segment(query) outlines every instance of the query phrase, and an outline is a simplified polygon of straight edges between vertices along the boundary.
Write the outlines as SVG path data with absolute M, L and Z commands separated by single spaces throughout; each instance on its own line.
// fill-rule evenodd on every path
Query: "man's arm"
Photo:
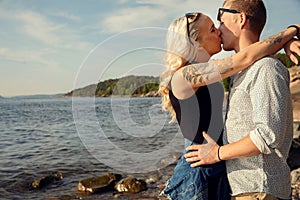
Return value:
M 208 142 L 207 144 L 201 145 L 194 145 L 187 147 L 186 151 L 192 151 L 186 154 L 185 155 L 186 161 L 189 162 L 193 162 L 190 167 L 197 167 L 201 165 L 210 164 L 212 164 L 221 161 L 220 159 L 225 160 L 253 156 L 258 155 L 261 153 L 254 143 L 252 141 L 249 135 L 236 142 L 225 145 L 220 147 L 220 146 L 216 144 L 214 140 L 207 134 L 203 133 L 204 137 Z M 202 152 L 209 152 L 205 155 L 203 155 Z

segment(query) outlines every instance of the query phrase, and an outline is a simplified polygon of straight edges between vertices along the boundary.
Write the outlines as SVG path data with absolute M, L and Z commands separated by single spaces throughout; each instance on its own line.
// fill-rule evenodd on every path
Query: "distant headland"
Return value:
M 137 76 L 132 75 L 124 77 L 113 79 L 109 79 L 104 81 L 100 81 L 100 82 L 96 84 L 92 84 L 84 87 L 73 90 L 63 95 L 62 97 L 93 97 L 91 96 L 99 97 L 122 96 L 145 97 L 158 97 L 159 95 L 158 91 L 159 87 L 159 77 L 147 76 Z

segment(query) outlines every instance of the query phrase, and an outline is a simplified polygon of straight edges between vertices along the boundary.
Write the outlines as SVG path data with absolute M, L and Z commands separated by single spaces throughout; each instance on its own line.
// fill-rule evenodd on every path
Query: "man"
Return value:
M 290 176 L 290 171 L 286 161 L 293 136 L 292 123 L 292 106 L 289 85 L 289 74 L 287 69 L 277 60 L 271 57 L 267 57 L 258 61 L 247 69 L 232 77 L 229 98 L 229 103 L 227 111 L 225 129 L 223 137 L 226 145 L 220 147 L 215 145 L 206 157 L 199 158 L 200 152 L 192 152 L 185 155 L 188 162 L 201 161 L 191 165 L 194 167 L 204 164 L 214 163 L 220 160 L 226 160 L 227 173 L 232 192 L 232 199 L 291 199 Z M 220 22 L 220 27 L 223 46 L 224 50 L 234 50 L 237 52 L 258 41 L 261 33 L 266 21 L 266 10 L 262 0 L 225 0 L 223 8 L 219 9 L 218 18 Z M 195 145 L 187 148 L 187 150 L 200 150 L 206 145 Z M 207 134 L 203 134 L 207 139 L 208 143 L 214 143 Z

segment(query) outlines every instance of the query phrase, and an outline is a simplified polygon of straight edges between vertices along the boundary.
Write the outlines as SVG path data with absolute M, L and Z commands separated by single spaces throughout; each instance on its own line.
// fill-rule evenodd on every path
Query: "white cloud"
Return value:
M 163 1 L 157 0 L 137 0 L 136 2 L 139 4 L 143 4 L 156 6 L 163 7 L 176 7 L 180 5 L 178 4 L 184 4 L 186 5 L 189 4 L 189 1 L 184 1 L 172 0 L 174 1 L 167 0 Z M 181 5 L 179 6 L 183 6 Z M 175 5 L 177 6 L 174 6 Z
M 128 0 L 117 0 L 117 2 L 116 0 L 117 4 L 124 4 L 128 2 Z
M 60 12 L 54 13 L 52 14 L 53 16 L 62 17 L 66 19 L 67 19 L 78 22 L 81 21 L 81 17 L 75 15 L 62 11 Z
M 58 35 L 57 33 L 64 28 L 64 26 L 59 24 L 56 24 L 48 20 L 43 16 L 35 12 L 29 11 L 18 14 L 16 17 L 19 20 L 23 23 L 22 27 L 24 32 L 34 38 L 47 44 L 56 45 L 60 44 L 61 43 L 61 39 Z
M 196 11 L 202 12 L 215 19 L 216 12 L 218 7 L 222 4 L 222 0 L 211 1 L 197 0 L 189 0 L 185 1 L 179 0 L 167 0 L 163 1 L 159 0 L 137 0 L 136 3 L 137 3 L 135 7 L 126 8 L 122 7 L 119 9 L 115 10 L 108 16 L 105 17 L 101 26 L 104 32 L 113 33 L 125 31 L 135 28 L 148 27 L 156 27 L 161 26 L 166 27 L 169 25 L 164 23 L 173 16 L 173 20 L 174 19 L 180 16 L 183 16 L 185 12 Z
M 43 12 L 43 13 L 34 11 L 24 8 L 20 8 L 6 9 L 0 6 L 0 18 L 6 27 L 3 31 L 7 34 L 13 35 L 17 34 L 18 39 L 25 39 L 28 41 L 32 40 L 36 40 L 32 42 L 40 42 L 40 45 L 46 45 L 50 47 L 57 48 L 77 50 L 82 50 L 87 51 L 91 49 L 94 45 L 86 41 L 87 39 L 86 34 L 83 29 L 74 27 L 78 25 L 74 25 L 69 23 L 64 24 L 51 18 L 51 16 L 63 17 L 63 18 L 78 22 L 81 22 L 81 17 L 71 14 L 67 12 Z M 11 41 L 12 45 L 15 41 Z
M 118 12 L 118 15 L 113 15 L 104 19 L 103 25 L 106 32 L 113 32 L 111 33 L 117 32 L 126 31 L 130 29 L 148 26 L 151 24 L 155 24 L 159 19 L 164 18 L 167 14 L 160 9 L 154 9 L 144 6 L 143 7 L 133 8 L 127 8 L 123 9 Z
M 61 43 L 61 39 L 58 33 L 64 29 L 65 29 L 65 26 L 61 24 L 57 24 L 49 20 L 44 16 L 36 12 L 23 10 L 22 11 L 18 10 L 4 10 L 3 7 L 0 11 L 0 18 L 6 21 L 11 29 L 6 29 L 7 33 L 11 32 L 15 29 L 17 29 L 18 33 L 24 35 L 24 34 L 39 41 L 49 45 L 57 45 Z M 7 22 L 10 21 L 10 23 Z
M 56 48 L 60 48 L 81 50 L 85 50 L 92 48 L 94 45 L 88 42 L 83 41 L 81 34 L 80 29 L 74 29 L 67 25 L 54 22 L 50 20 L 42 14 L 36 12 L 30 11 L 23 11 L 15 17 L 21 24 L 22 31 L 26 34 L 32 38 L 44 43 L 44 44 L 49 45 Z M 76 20 L 81 18 L 76 18 L 76 16 L 69 15 L 61 13 L 65 17 L 72 18 Z

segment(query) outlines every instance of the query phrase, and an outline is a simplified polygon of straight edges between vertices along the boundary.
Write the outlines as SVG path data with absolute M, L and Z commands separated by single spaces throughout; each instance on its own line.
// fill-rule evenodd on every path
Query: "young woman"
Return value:
M 224 94 L 223 86 L 218 81 L 228 77 L 246 68 L 262 57 L 273 54 L 279 50 L 285 43 L 292 39 L 298 30 L 294 27 L 281 32 L 262 41 L 249 46 L 236 54 L 221 60 L 208 61 L 211 56 L 221 51 L 221 45 L 220 32 L 214 25 L 211 19 L 207 16 L 201 13 L 188 13 L 185 16 L 175 20 L 169 27 L 166 40 L 166 45 L 167 51 L 165 59 L 165 63 L 167 70 L 161 75 L 160 92 L 162 96 L 162 108 L 170 113 L 173 121 L 177 120 L 185 140 L 185 148 L 193 144 L 202 144 L 204 140 L 202 133 L 204 131 L 210 135 L 219 145 L 223 144 L 221 135 L 223 124 L 222 106 Z M 192 168 L 183 155 L 187 152 L 184 151 L 177 164 L 174 170 L 173 176 L 170 178 L 160 196 L 165 196 L 171 199 L 230 199 L 230 188 L 228 183 L 224 160 L 215 164 Z

